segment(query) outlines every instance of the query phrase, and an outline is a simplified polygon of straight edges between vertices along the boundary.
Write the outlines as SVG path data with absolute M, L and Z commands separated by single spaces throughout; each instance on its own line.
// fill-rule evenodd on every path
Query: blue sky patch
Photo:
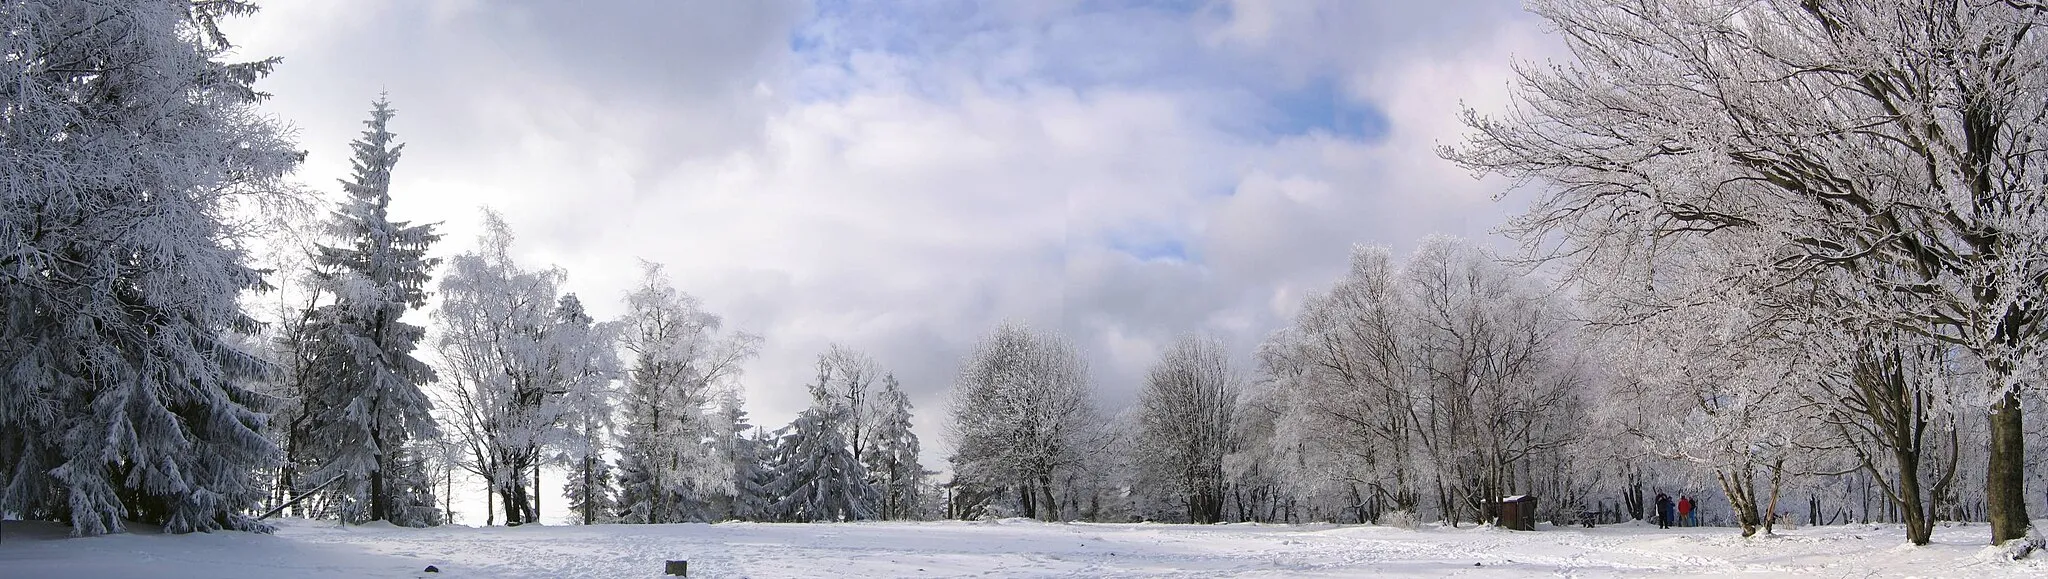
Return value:
M 1174 237 L 1158 236 L 1114 236 L 1108 242 L 1108 247 L 1115 251 L 1129 255 L 1143 261 L 1164 261 L 1191 262 L 1195 261 L 1183 240 Z
M 1390 121 L 1381 110 L 1367 103 L 1354 101 L 1332 78 L 1320 77 L 1301 88 L 1268 96 L 1267 100 L 1274 110 L 1273 118 L 1266 125 L 1276 135 L 1300 135 L 1319 132 L 1346 139 L 1362 141 L 1374 141 L 1384 139 L 1389 131 Z

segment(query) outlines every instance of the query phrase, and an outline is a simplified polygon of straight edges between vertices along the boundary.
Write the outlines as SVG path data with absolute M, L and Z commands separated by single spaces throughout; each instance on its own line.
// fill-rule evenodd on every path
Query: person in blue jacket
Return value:
M 1655 499 L 1659 529 L 1667 529 L 1672 526 L 1674 517 L 1674 504 L 1669 495 L 1660 492 Z

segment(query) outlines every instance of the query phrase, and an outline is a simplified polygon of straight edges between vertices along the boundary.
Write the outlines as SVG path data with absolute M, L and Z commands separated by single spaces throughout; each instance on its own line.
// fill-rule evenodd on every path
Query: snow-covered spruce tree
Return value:
M 711 512 L 713 498 L 733 492 L 733 468 L 710 441 L 719 434 L 708 409 L 716 388 L 739 377 L 741 363 L 757 353 L 760 338 L 744 333 L 718 338 L 720 318 L 703 310 L 697 299 L 674 288 L 656 263 L 645 263 L 642 284 L 628 295 L 620 342 L 631 358 L 627 363 L 621 413 L 623 421 L 618 460 L 621 521 L 636 523 L 665 523 L 709 520 L 718 514 Z
M 1138 476 L 1137 492 L 1178 507 L 1181 520 L 1201 524 L 1221 522 L 1227 486 L 1223 471 L 1223 459 L 1231 449 L 1231 432 L 1240 384 L 1219 341 L 1189 335 L 1178 340 L 1149 371 L 1138 402 L 1136 444 L 1131 447 Z
M 718 397 L 718 408 L 716 418 L 722 434 L 715 443 L 733 469 L 733 491 L 721 500 L 724 517 L 735 520 L 754 521 L 772 520 L 768 487 L 774 475 L 766 466 L 766 456 L 774 444 L 764 433 L 749 423 L 743 405 L 743 399 L 739 388 L 723 388 Z
M 1004 324 L 983 340 L 965 362 L 952 392 L 950 433 L 956 450 L 951 459 L 956 476 L 956 497 L 981 497 L 1015 507 L 1015 512 L 1044 520 L 1061 520 L 1067 516 L 1059 501 L 1073 472 L 1084 467 L 1092 455 L 1106 451 L 1111 436 L 1104 421 L 1094 411 L 1086 365 L 1070 343 L 1054 335 L 1040 334 L 1020 325 Z M 962 510 L 981 511 L 980 506 L 968 505 Z
M 866 520 L 876 518 L 882 496 L 870 480 L 867 471 L 852 451 L 851 443 L 842 433 L 851 410 L 829 390 L 828 375 L 821 371 L 828 366 L 821 359 L 819 383 L 812 385 L 813 405 L 778 433 L 778 440 L 768 462 L 772 477 L 766 487 L 769 496 L 776 497 L 768 509 L 777 520 L 795 522 Z
M 230 49 L 214 21 L 255 12 L 250 2 L 111 2 L 50 0 L 8 3 L 0 12 L 0 109 L 0 277 L 0 466 L 0 512 L 70 523 L 76 536 L 120 532 L 126 519 L 159 523 L 169 532 L 261 528 L 242 514 L 265 494 L 258 474 L 275 463 L 277 448 L 262 436 L 261 400 L 243 385 L 264 368 L 259 359 L 237 348 L 230 334 L 252 332 L 255 324 L 237 301 L 242 292 L 264 286 L 241 247 L 240 207 L 292 194 L 280 179 L 301 159 L 280 124 L 256 111 L 255 81 L 269 73 L 276 59 L 236 64 L 216 60 Z
M 929 474 L 919 462 L 920 446 L 918 437 L 911 429 L 912 405 L 893 374 L 883 376 L 881 390 L 874 395 L 873 403 L 876 411 L 869 435 L 872 444 L 862 461 L 882 497 L 877 514 L 884 520 L 913 520 L 926 518 L 925 477 Z
M 609 519 L 618 509 L 610 462 L 604 456 L 612 447 L 612 435 L 617 396 L 615 382 L 621 370 L 616 351 L 616 323 L 594 324 L 574 293 L 562 296 L 551 314 L 553 324 L 549 333 L 550 343 L 557 345 L 551 367 L 560 380 L 561 433 L 552 443 L 556 449 L 554 460 L 569 469 L 564 491 L 571 510 L 584 525 Z
M 1545 0 L 1532 9 L 1557 27 L 1576 59 L 1570 66 L 1524 66 L 1518 106 L 1499 117 L 1465 116 L 1475 133 L 1464 147 L 1443 152 L 1471 169 L 1540 185 L 1542 193 L 1513 229 L 1530 244 L 1563 244 L 1556 253 L 1579 273 L 1590 296 L 1630 289 L 1606 282 L 1615 265 L 1698 258 L 1681 238 L 1729 238 L 1753 247 L 1732 270 L 1761 288 L 1812 279 L 1840 285 L 1830 293 L 1858 296 L 1847 313 L 1961 347 L 1985 366 L 1978 391 L 1989 414 L 1990 451 L 1984 484 L 1994 544 L 2028 535 L 2022 388 L 2040 380 L 2048 353 L 2048 262 L 2047 189 L 2048 150 L 2037 145 L 2048 126 L 2048 103 L 2039 88 L 2048 80 L 2048 9 L 2038 2 L 1938 1 L 1661 0 L 1624 6 L 1587 0 Z
M 314 468 L 298 482 L 312 487 L 338 477 L 339 481 L 329 487 L 342 519 L 352 522 L 383 520 L 406 526 L 438 525 L 442 517 L 431 498 L 433 485 L 404 450 L 409 441 L 439 436 L 429 400 L 420 387 L 436 379 L 432 369 L 412 355 L 425 329 L 402 321 L 405 312 L 425 304 L 425 286 L 439 260 L 425 257 L 429 246 L 439 239 L 431 224 L 418 225 L 390 220 L 391 172 L 402 150 L 387 126 L 395 112 L 383 98 L 374 102 L 364 135 L 354 142 L 354 176 L 342 182 L 345 199 L 329 219 L 326 232 L 336 244 L 316 246 L 313 282 L 333 300 L 313 311 L 304 328 L 311 360 L 304 393 L 308 420 L 307 460 Z

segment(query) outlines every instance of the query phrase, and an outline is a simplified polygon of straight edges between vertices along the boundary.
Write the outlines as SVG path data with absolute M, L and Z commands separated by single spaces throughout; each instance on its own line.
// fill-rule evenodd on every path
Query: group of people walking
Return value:
M 1669 495 L 1660 492 L 1656 497 L 1657 517 L 1660 529 L 1669 528 L 1675 525 L 1689 527 L 1698 525 L 1696 510 L 1697 504 L 1690 496 L 1681 496 L 1675 503 Z

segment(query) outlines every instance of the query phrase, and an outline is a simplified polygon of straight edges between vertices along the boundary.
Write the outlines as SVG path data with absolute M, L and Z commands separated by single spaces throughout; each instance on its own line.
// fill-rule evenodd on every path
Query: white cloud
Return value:
M 667 263 L 680 288 L 698 295 L 732 327 L 763 334 L 767 347 L 746 375 L 757 424 L 780 425 L 802 405 L 811 359 L 832 341 L 871 351 L 912 389 L 931 467 L 942 465 L 944 394 L 959 359 L 996 322 L 1011 318 L 1066 330 L 1089 356 L 1107 401 L 1129 400 L 1152 356 L 1178 332 L 1214 331 L 1245 356 L 1299 301 L 1340 274 L 1352 243 L 1406 245 L 1436 230 L 1481 237 L 1505 212 L 1488 200 L 1499 184 L 1477 182 L 1435 156 L 1434 146 L 1456 140 L 1458 101 L 1490 107 L 1506 85 L 1510 54 L 1544 55 L 1548 43 L 1510 2 L 1242 2 L 1181 12 L 1146 9 L 1085 12 L 1075 4 L 1000 3 L 969 14 L 846 14 L 779 3 L 734 2 L 617 4 L 382 2 L 277 2 L 237 29 L 249 55 L 283 54 L 272 110 L 301 125 L 308 183 L 325 188 L 346 171 L 346 148 L 375 93 L 387 87 L 401 112 L 393 127 L 409 145 L 396 174 L 397 211 L 407 219 L 447 222 L 443 255 L 470 247 L 480 203 L 503 209 L 529 262 L 562 264 L 594 313 L 612 316 L 642 257 Z M 1365 143 L 1340 132 L 1285 136 L 1245 129 L 1266 97 L 1326 76 L 1390 120 L 1384 137 Z M 1131 255 L 1132 246 L 1184 247 L 1185 260 Z

